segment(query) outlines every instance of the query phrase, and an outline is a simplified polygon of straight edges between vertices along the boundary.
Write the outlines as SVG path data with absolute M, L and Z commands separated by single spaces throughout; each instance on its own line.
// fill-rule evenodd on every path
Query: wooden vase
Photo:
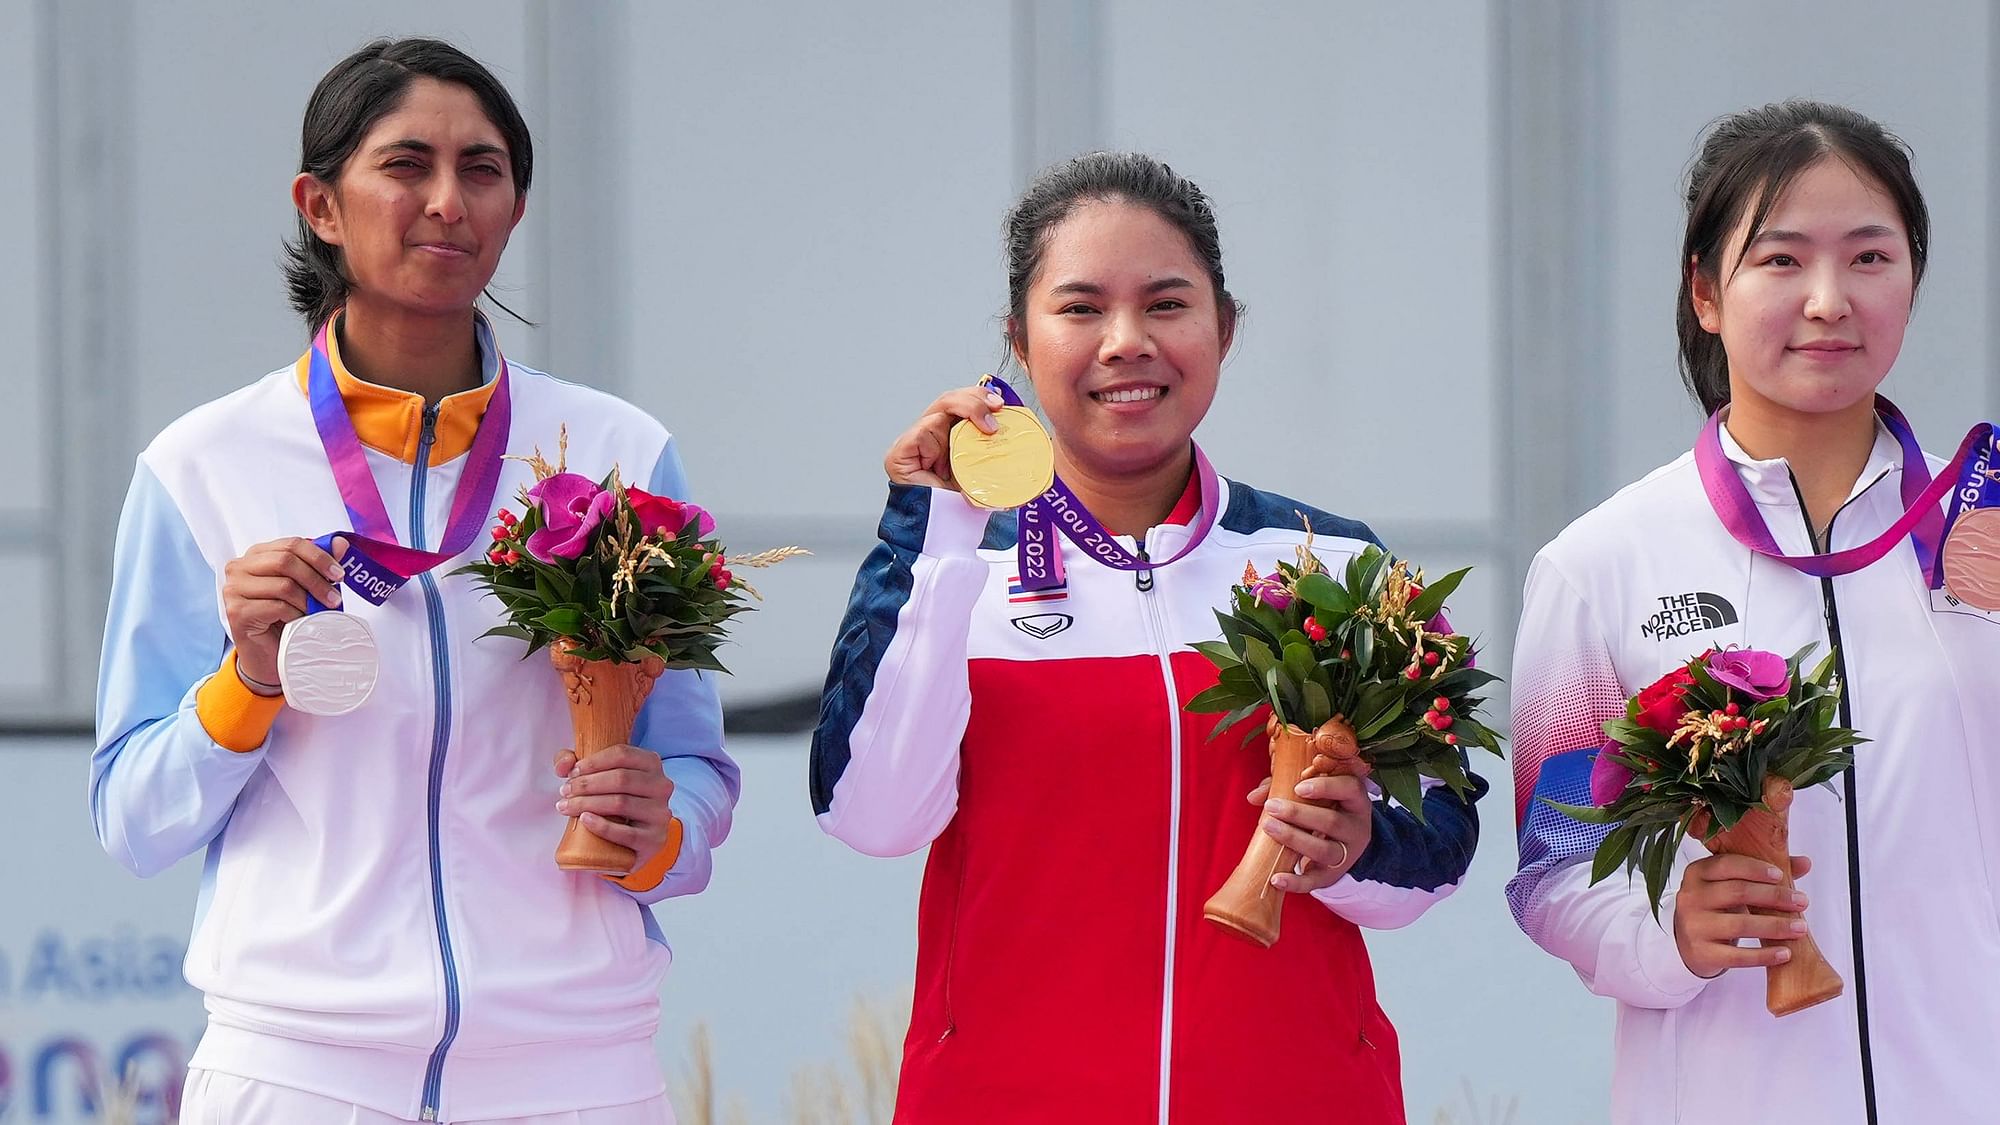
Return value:
M 1720 831 L 1706 843 L 1711 853 L 1745 855 L 1761 859 L 1782 873 L 1781 886 L 1788 892 L 1794 889 L 1788 827 L 1794 789 L 1788 780 L 1767 776 L 1763 790 L 1764 808 L 1751 809 L 1733 827 Z M 1798 938 L 1782 940 L 1762 939 L 1764 946 L 1781 945 L 1792 950 L 1789 961 L 1767 967 L 1767 1010 L 1781 1017 L 1838 997 L 1844 990 L 1843 980 L 1824 957 L 1809 933 Z M 1790 918 L 1791 912 L 1752 907 L 1753 914 Z M 1690 827 L 1701 833 L 1709 827 L 1709 815 L 1704 811 Z
M 609 747 L 628 743 L 639 712 L 665 665 L 659 657 L 651 654 L 643 661 L 585 660 L 574 655 L 576 645 L 560 640 L 550 647 L 551 661 L 563 679 L 573 730 L 573 749 L 579 762 Z M 604 873 L 621 876 L 629 874 L 639 860 L 632 849 L 601 839 L 583 826 L 578 817 L 571 816 L 555 852 L 557 867 L 566 870 Z
M 1286 893 L 1270 885 L 1273 874 L 1295 870 L 1300 855 L 1281 844 L 1262 829 L 1263 816 L 1241 861 L 1221 888 L 1204 905 L 1203 917 L 1266 949 L 1277 941 Z M 1331 802 L 1304 799 L 1296 794 L 1296 784 L 1310 777 L 1337 775 L 1367 776 L 1368 767 L 1360 757 L 1352 727 L 1338 715 L 1312 732 L 1280 722 L 1273 716 L 1267 724 L 1271 756 L 1271 797 L 1328 808 Z

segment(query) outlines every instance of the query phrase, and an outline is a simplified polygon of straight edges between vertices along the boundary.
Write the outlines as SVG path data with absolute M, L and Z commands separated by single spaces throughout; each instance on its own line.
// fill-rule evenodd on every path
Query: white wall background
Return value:
M 0 395 L 12 425 L 1 447 L 0 582 L 16 593 L 0 675 L 0 726 L 38 736 L 0 744 L 0 961 L 0 1122 L 75 1120 L 73 1057 L 56 1063 L 60 1105 L 37 1111 L 33 1056 L 73 1033 L 107 1059 L 143 1030 L 189 1040 L 201 1021 L 198 1000 L 147 975 L 147 959 L 186 938 L 193 870 L 138 884 L 95 853 L 80 795 L 111 531 L 135 450 L 180 412 L 289 361 L 304 345 L 276 273 L 301 108 L 319 73 L 372 34 L 450 37 L 494 67 L 522 103 L 538 142 L 537 180 L 498 291 L 541 327 L 502 329 L 520 360 L 630 396 L 679 431 L 694 484 L 743 547 L 802 541 L 820 554 L 768 575 L 769 606 L 744 628 L 726 697 L 741 709 L 814 692 L 849 580 L 880 510 L 879 450 L 932 395 L 997 363 L 1001 212 L 1036 166 L 1093 146 L 1153 150 L 1207 187 L 1218 206 L 1232 288 L 1251 308 L 1202 439 L 1227 471 L 1368 520 L 1392 543 L 1435 568 L 1480 567 L 1453 609 L 1504 665 L 1522 567 L 1562 522 L 1685 446 L 1698 422 L 1673 371 L 1679 175 L 1702 124 L 1729 110 L 1797 93 L 1850 102 L 1910 139 L 1934 214 L 1932 270 L 1891 392 L 1936 448 L 2000 405 L 1993 373 L 1994 20 L 1975 0 L 1893 7 L 1856 0 L 1587 4 L 1458 0 L 1435 4 L 1049 0 L 732 5 L 367 0 L 311 7 L 217 0 L 0 0 Z M 662 911 L 677 951 L 660 1051 L 678 1069 L 694 1021 L 714 1029 L 719 1080 L 761 1120 L 779 1120 L 793 1069 L 841 1057 L 851 996 L 898 997 L 910 977 L 916 861 L 865 861 L 817 835 L 804 795 L 803 736 L 739 740 L 750 788 L 711 892 Z M 1512 865 L 1509 783 L 1498 775 L 1471 883 L 1415 928 L 1374 942 L 1386 1005 L 1404 1033 L 1411 1120 L 1566 1125 L 1603 1120 L 1609 1011 L 1513 930 L 1498 891 Z

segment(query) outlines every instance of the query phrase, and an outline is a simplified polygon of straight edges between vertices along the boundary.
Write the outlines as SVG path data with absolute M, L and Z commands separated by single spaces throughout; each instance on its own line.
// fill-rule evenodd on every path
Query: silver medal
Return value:
M 379 672 L 379 657 L 371 628 L 358 617 L 344 612 L 322 611 L 289 622 L 281 636 L 277 659 L 281 685 L 288 705 L 297 711 L 318 716 L 342 715 L 360 707 L 372 693 Z

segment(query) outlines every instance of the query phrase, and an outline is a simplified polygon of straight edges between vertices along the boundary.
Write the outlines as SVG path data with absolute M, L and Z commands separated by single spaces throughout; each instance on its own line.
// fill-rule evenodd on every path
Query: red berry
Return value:
M 1440 655 L 1436 652 L 1427 652 L 1424 657 L 1424 665 L 1434 667 L 1440 663 Z
M 1444 742 L 1448 745 L 1457 745 L 1459 740 L 1457 735 L 1448 733 L 1444 737 Z
M 498 518 L 501 523 L 509 527 L 513 526 L 518 522 L 516 517 L 509 509 L 503 509 L 498 513 Z
M 1427 710 L 1423 717 L 1423 721 L 1434 725 L 1439 716 L 1435 710 Z
M 1339 657 L 1344 660 L 1348 660 L 1352 659 L 1352 652 L 1348 649 L 1343 649 Z
M 1732 716 L 1738 715 L 1740 710 L 1739 706 L 1734 702 L 1729 702 L 1724 709 L 1725 714 Z
M 505 526 L 500 527 L 496 527 L 492 529 L 492 538 L 497 541 L 508 539 L 510 532 Z
M 1438 696 L 1433 702 L 1432 706 L 1434 710 L 1441 712 L 1448 712 L 1450 709 L 1450 701 L 1448 697 Z
M 496 565 L 504 565 L 504 554 L 498 546 L 489 551 L 487 556 L 490 562 Z
M 505 564 L 511 566 L 517 564 L 521 558 L 517 551 L 509 550 L 504 553 L 503 560 Z
M 1453 723 L 1452 717 L 1448 715 L 1440 715 L 1439 720 L 1435 725 L 1437 729 L 1442 730 L 1449 728 Z
M 1413 681 L 1421 678 L 1421 671 L 1417 666 L 1411 666 L 1406 673 L 1406 678 Z

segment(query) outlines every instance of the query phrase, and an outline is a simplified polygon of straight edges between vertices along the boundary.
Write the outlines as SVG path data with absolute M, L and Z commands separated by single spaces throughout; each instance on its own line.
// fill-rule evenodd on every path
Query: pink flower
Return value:
M 1251 592 L 1263 603 L 1276 611 L 1283 612 L 1289 608 L 1293 599 L 1291 591 L 1287 589 L 1280 575 L 1274 573 L 1255 580 L 1251 585 Z
M 1791 687 L 1789 668 L 1784 658 L 1767 651 L 1743 649 L 1730 649 L 1711 653 L 1707 659 L 1706 668 L 1711 677 L 1724 686 L 1744 693 L 1754 700 L 1762 701 L 1786 695 Z
M 698 505 L 648 493 L 640 489 L 627 487 L 626 494 L 629 504 L 639 520 L 642 535 L 651 535 L 657 531 L 673 536 L 678 535 L 688 523 L 693 522 L 697 525 L 697 538 L 705 538 L 714 532 L 715 524 L 712 516 Z
M 1590 791 L 1593 804 L 1599 807 L 1609 806 L 1622 795 L 1634 775 L 1630 769 L 1613 756 L 1618 747 L 1609 744 L 1597 752 L 1590 776 Z
M 586 551 L 597 527 L 616 507 L 613 495 L 588 479 L 574 473 L 559 473 L 542 480 L 528 490 L 528 496 L 541 508 L 544 526 L 530 535 L 525 545 L 530 556 L 546 564 L 558 559 L 575 560 Z

